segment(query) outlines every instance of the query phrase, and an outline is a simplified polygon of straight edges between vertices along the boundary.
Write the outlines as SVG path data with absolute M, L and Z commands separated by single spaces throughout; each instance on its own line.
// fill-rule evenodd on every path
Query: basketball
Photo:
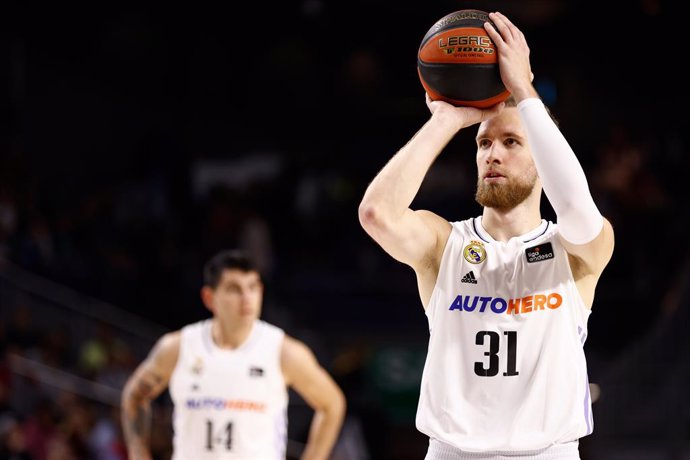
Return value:
M 472 9 L 466 9 L 451 13 L 438 20 L 427 32 L 420 45 L 417 58 L 417 68 L 421 83 L 432 100 L 443 100 L 455 106 L 467 106 L 481 108 L 486 108 L 503 101 L 510 95 L 503 84 L 500 75 L 496 48 L 483 26 L 485 22 L 489 22 L 488 12 Z

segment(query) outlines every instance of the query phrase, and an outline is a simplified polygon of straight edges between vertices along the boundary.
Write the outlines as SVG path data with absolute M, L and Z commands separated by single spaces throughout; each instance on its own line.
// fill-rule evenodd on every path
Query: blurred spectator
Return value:
M 40 342 L 31 352 L 26 354 L 26 356 L 53 368 L 60 369 L 64 369 L 71 365 L 70 346 L 70 334 L 68 329 L 65 325 L 55 324 L 54 326 L 40 333 Z
M 674 171 L 670 170 L 672 162 L 667 161 L 668 153 L 658 147 L 659 143 L 652 140 L 651 132 L 643 131 L 634 133 L 629 125 L 620 120 L 610 124 L 607 138 L 596 147 L 597 155 L 597 162 L 594 167 L 592 186 L 593 192 L 602 204 L 602 213 L 610 213 L 612 222 L 623 230 L 617 238 L 617 245 L 631 250 L 623 251 L 612 260 L 622 268 L 627 263 L 625 279 L 635 278 L 634 288 L 651 289 L 655 286 L 653 276 L 661 272 L 649 273 L 649 264 L 658 260 L 654 251 L 634 251 L 639 243 L 648 239 L 649 225 L 679 218 L 675 216 L 674 201 L 678 198 L 669 191 L 668 184 L 675 182 L 661 179 L 665 177 L 673 177 Z M 661 225 L 654 231 L 658 240 L 669 240 L 676 239 L 674 225 Z M 668 267 L 676 267 L 676 254 L 668 254 L 664 261 Z M 666 284 L 662 278 L 661 284 Z
M 257 262 L 257 267 L 266 274 L 265 278 L 268 282 L 272 277 L 275 263 L 274 258 L 274 249 L 272 232 L 266 220 L 257 209 L 258 207 L 257 199 L 260 195 L 249 192 L 244 194 L 228 186 L 216 185 L 211 188 L 205 205 L 204 224 L 201 228 L 200 239 L 203 243 L 203 252 L 213 253 L 217 248 L 227 246 L 238 247 L 248 252 Z
M 107 351 L 107 363 L 103 366 L 101 366 L 99 372 L 94 376 L 94 380 L 110 387 L 119 389 L 123 388 L 126 381 L 132 371 L 136 366 L 137 360 L 129 346 L 124 342 L 117 339 Z
M 644 140 L 633 141 L 627 126 L 620 122 L 610 124 L 608 138 L 598 146 L 596 157 L 598 161 L 593 174 L 592 186 L 594 191 L 601 200 L 603 214 L 610 215 L 614 218 L 622 212 L 626 213 L 655 211 L 660 210 L 667 206 L 669 201 L 666 191 L 652 168 L 649 150 Z
M 0 184 L 0 258 L 7 258 L 10 253 L 10 241 L 16 231 L 18 218 L 15 199 L 12 190 L 7 186 L 3 184 Z
M 61 419 L 58 425 L 59 438 L 72 458 L 80 460 L 89 460 L 92 458 L 88 440 L 93 426 L 93 417 L 90 408 L 85 401 L 73 394 L 64 392 L 58 404 L 60 408 Z
M 110 360 L 110 355 L 114 349 L 118 346 L 119 339 L 115 336 L 114 332 L 109 324 L 105 322 L 99 322 L 97 326 L 95 334 L 81 345 L 79 352 L 79 368 L 85 377 L 92 378 L 96 378 L 100 373 L 104 371 Z
M 7 328 L 6 337 L 6 342 L 8 345 L 8 351 L 15 352 L 21 354 L 25 354 L 39 345 L 41 337 L 38 331 L 33 324 L 31 312 L 28 305 L 24 302 L 20 300 L 14 309 Z
M 28 415 L 24 425 L 27 449 L 30 453 L 34 460 L 50 460 L 49 454 L 53 445 L 59 437 L 57 429 L 57 416 L 56 409 L 53 402 L 46 398 L 42 398 L 32 413 Z
M 0 460 L 35 460 L 28 451 L 24 432 L 19 421 L 8 415 L 0 415 Z
M 94 460 L 127 460 L 126 447 L 122 439 L 120 419 L 120 411 L 118 407 L 111 407 L 108 411 L 102 414 L 98 417 L 88 438 L 88 443 Z

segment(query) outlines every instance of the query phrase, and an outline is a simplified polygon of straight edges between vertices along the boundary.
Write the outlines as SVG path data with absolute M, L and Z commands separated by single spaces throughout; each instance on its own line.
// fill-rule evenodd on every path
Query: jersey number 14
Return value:
M 218 446 L 220 449 L 228 451 L 232 449 L 232 423 L 230 422 L 226 424 L 226 425 L 216 432 L 214 428 L 212 420 L 206 420 L 206 451 L 213 451 L 215 446 Z

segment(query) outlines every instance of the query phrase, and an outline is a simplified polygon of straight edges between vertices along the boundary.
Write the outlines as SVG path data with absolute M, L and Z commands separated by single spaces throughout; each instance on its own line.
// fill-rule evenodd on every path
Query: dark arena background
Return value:
M 637 0 L 623 3 L 551 1 L 400 2 L 306 0 L 247 4 L 118 7 L 47 5 L 39 9 L 17 6 L 4 17 L 0 197 L 0 455 L 22 438 L 29 459 L 125 460 L 119 422 L 119 397 L 124 381 L 162 333 L 209 316 L 199 298 L 202 264 L 213 252 L 226 247 L 244 247 L 260 262 L 266 288 L 263 318 L 306 342 L 347 394 L 348 412 L 333 460 L 411 460 L 423 458 L 428 440 L 414 428 L 414 417 L 429 332 L 412 270 L 392 259 L 365 234 L 358 221 L 358 204 L 371 178 L 429 117 L 416 67 L 417 46 L 429 27 L 446 13 L 465 8 L 504 12 L 527 34 L 536 87 L 554 113 L 586 172 L 595 201 L 616 230 L 616 250 L 598 285 L 586 346 L 593 401 L 595 432 L 580 441 L 583 460 L 690 459 L 690 253 L 688 249 L 688 149 L 687 84 L 682 17 L 673 1 Z M 413 206 L 429 209 L 453 221 L 481 213 L 473 198 L 476 172 L 472 128 L 455 138 L 431 169 Z M 290 393 L 288 459 L 297 459 L 305 442 L 311 413 L 305 403 Z M 158 460 L 170 458 L 170 402 L 166 392 L 155 402 L 152 447 Z M 544 217 L 555 218 L 545 199 Z

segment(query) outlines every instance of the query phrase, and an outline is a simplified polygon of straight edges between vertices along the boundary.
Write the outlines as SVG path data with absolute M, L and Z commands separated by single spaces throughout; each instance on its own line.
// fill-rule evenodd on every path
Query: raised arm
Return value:
M 145 360 L 141 363 L 129 378 L 123 390 L 121 404 L 122 426 L 129 457 L 130 460 L 151 460 L 151 453 L 149 447 L 149 442 L 151 426 L 151 403 L 167 386 L 178 359 L 180 342 L 180 331 L 165 334 L 160 338 Z
M 313 417 L 306 447 L 300 460 L 327 460 L 338 438 L 343 422 L 346 406 L 345 398 L 340 388 L 327 372 L 317 361 L 313 353 L 304 343 L 286 335 L 283 345 L 281 355 L 281 362 L 286 383 L 296 391 L 314 411 Z
M 569 254 L 573 273 L 586 303 L 591 306 L 596 282 L 612 256 L 614 241 L 613 229 L 610 224 L 600 213 L 591 195 L 585 174 L 575 154 L 555 123 L 551 118 L 532 84 L 529 57 L 530 51 L 523 33 L 506 17 L 499 13 L 491 13 L 490 17 L 496 26 L 485 25 L 487 32 L 498 48 L 499 63 L 504 84 L 516 100 L 521 120 L 525 128 L 535 164 L 545 193 L 556 213 L 562 242 Z
M 423 303 L 427 304 L 430 293 L 429 284 L 433 287 L 444 246 L 451 229 L 448 221 L 429 211 L 414 211 L 410 206 L 431 166 L 443 149 L 459 130 L 485 120 L 498 113 L 502 105 L 487 110 L 465 107 L 454 107 L 442 101 L 432 101 L 427 97 L 427 105 L 433 115 L 406 145 L 396 153 L 370 183 L 359 206 L 359 220 L 366 232 L 393 258 L 410 266 L 417 272 Z

